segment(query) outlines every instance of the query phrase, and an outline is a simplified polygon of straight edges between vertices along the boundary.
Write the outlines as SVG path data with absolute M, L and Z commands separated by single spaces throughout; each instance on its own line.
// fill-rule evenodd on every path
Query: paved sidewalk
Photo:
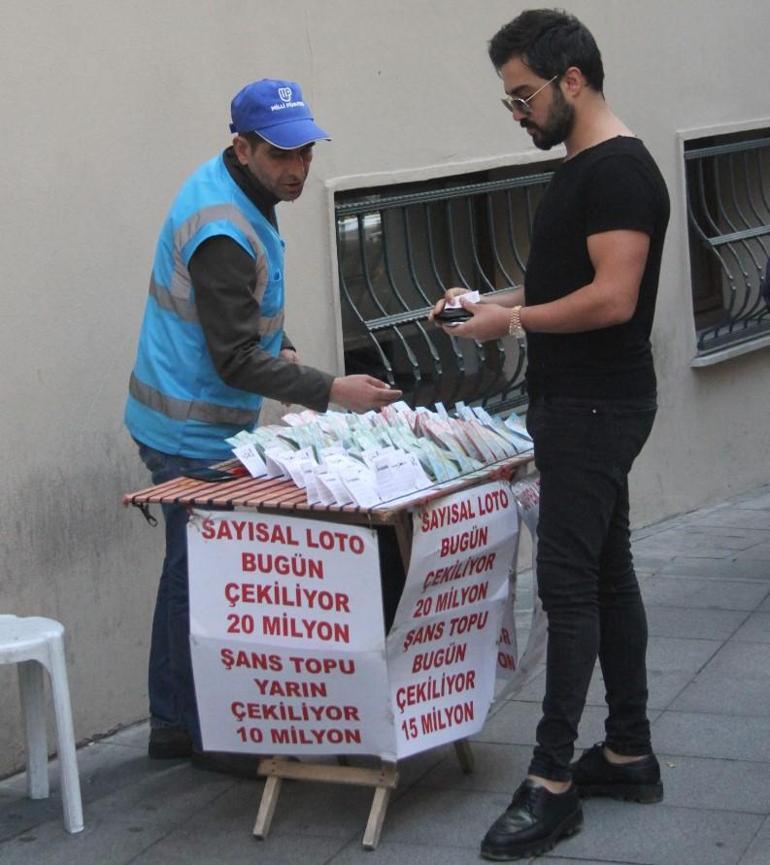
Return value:
M 639 863 L 643 865 L 766 865 L 770 862 L 770 485 L 728 501 L 636 532 L 634 548 L 650 622 L 649 662 L 653 740 L 664 770 L 665 801 L 657 806 L 587 800 L 583 830 L 537 861 L 544 863 Z M 7 865 L 274 865 L 334 863 L 453 865 L 478 862 L 478 842 L 492 820 L 507 806 L 512 790 L 526 770 L 542 693 L 542 673 L 515 697 L 499 705 L 475 742 L 476 773 L 463 776 L 451 748 L 443 748 L 400 763 L 401 782 L 390 806 L 377 852 L 363 852 L 360 842 L 372 797 L 362 788 L 285 783 L 269 838 L 259 843 L 251 834 L 263 782 L 241 781 L 192 769 L 187 761 L 158 762 L 146 758 L 146 725 L 133 727 L 78 751 L 87 829 L 75 837 L 64 832 L 56 782 L 50 800 L 32 802 L 24 798 L 24 775 L 0 781 L 0 864 Z M 598 674 L 591 687 L 578 745 L 587 746 L 602 738 L 602 688 Z

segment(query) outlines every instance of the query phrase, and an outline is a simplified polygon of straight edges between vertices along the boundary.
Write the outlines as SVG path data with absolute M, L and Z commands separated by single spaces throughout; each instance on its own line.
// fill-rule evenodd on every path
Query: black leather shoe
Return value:
M 653 754 L 648 755 L 637 761 L 620 765 L 610 763 L 604 755 L 604 743 L 599 743 L 584 752 L 580 758 L 570 766 L 574 783 L 581 797 L 603 796 L 643 803 L 654 803 L 663 800 L 663 786 L 661 780 L 659 762 Z
M 516 791 L 510 806 L 494 823 L 482 841 L 481 854 L 484 858 L 494 860 L 511 860 L 539 855 L 548 851 L 562 838 L 576 833 L 582 827 L 583 817 L 579 798 L 574 784 L 562 794 L 551 793 L 544 787 L 525 780 Z
M 163 727 L 150 728 L 148 748 L 148 757 L 155 759 L 173 759 L 190 757 L 192 753 L 192 739 L 187 731 L 179 728 Z
M 221 773 L 251 780 L 258 780 L 259 777 L 257 771 L 260 761 L 266 759 L 264 755 L 232 753 L 226 752 L 192 750 L 192 767 L 203 770 Z

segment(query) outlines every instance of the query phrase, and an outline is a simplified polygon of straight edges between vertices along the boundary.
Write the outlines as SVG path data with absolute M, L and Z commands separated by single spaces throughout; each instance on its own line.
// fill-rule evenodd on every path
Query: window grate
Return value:
M 770 139 L 766 130 L 689 141 L 685 145 L 685 160 L 693 303 L 699 356 L 704 356 L 734 345 L 746 343 L 770 335 L 770 314 L 760 294 L 760 283 L 770 251 Z
M 375 374 L 404 391 L 406 401 L 415 406 L 443 402 L 481 403 L 493 413 L 521 407 L 527 402 L 524 390 L 525 351 L 510 337 L 482 344 L 450 337 L 426 322 L 429 311 L 448 287 L 459 286 L 491 295 L 522 283 L 530 244 L 532 217 L 552 174 L 539 168 L 508 169 L 402 186 L 337 193 L 335 201 L 336 228 L 346 372 Z

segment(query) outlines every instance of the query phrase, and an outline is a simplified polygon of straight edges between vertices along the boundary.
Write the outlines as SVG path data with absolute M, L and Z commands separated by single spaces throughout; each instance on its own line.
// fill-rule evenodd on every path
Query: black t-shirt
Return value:
M 664 181 L 651 155 L 639 139 L 619 136 L 582 151 L 562 164 L 556 172 L 536 212 L 525 283 L 526 305 L 537 305 L 556 300 L 592 282 L 595 274 L 588 252 L 587 237 L 611 230 L 638 230 L 650 235 L 650 250 L 641 282 L 637 307 L 631 319 L 624 324 L 579 333 L 563 334 L 529 333 L 527 337 L 528 355 L 527 381 L 531 398 L 539 394 L 609 398 L 629 398 L 654 394 L 656 383 L 649 339 L 654 313 L 663 245 L 669 214 L 669 200 Z

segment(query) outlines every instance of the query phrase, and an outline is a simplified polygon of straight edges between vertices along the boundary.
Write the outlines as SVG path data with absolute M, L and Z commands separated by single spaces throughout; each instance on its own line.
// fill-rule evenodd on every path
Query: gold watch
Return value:
M 508 335 L 516 338 L 520 344 L 524 344 L 526 337 L 526 333 L 521 323 L 521 305 L 517 305 L 512 308 L 511 311 L 508 330 Z

